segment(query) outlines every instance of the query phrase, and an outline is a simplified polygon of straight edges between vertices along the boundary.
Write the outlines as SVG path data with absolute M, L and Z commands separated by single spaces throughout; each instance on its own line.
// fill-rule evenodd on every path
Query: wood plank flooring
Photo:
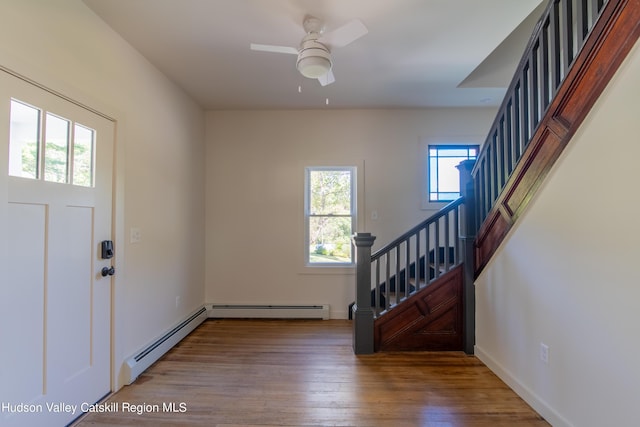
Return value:
M 208 320 L 139 377 L 135 383 L 120 390 L 103 403 L 103 408 L 117 409 L 111 412 L 88 414 L 73 426 L 211 426 L 215 427 L 316 426 L 367 426 L 378 427 L 431 426 L 435 427 L 456 426 L 490 427 L 503 426 L 549 426 L 544 420 L 475 357 L 459 352 L 426 352 L 382 353 L 354 356 L 351 345 L 351 322 L 339 320 L 319 321 L 268 320 Z

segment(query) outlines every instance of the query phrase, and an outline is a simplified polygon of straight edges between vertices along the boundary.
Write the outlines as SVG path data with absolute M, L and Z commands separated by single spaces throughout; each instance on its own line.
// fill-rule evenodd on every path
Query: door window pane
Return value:
M 85 126 L 60 117 L 54 114 L 29 105 L 24 102 L 11 98 L 10 111 L 9 162 L 9 175 L 60 183 L 67 183 L 79 186 L 94 187 L 94 182 L 96 131 Z
M 39 163 L 38 158 L 39 140 L 40 110 L 15 100 L 11 100 L 10 125 L 9 162 L 9 175 L 34 179 L 38 178 Z
M 73 168 L 73 184 L 76 185 L 89 187 L 93 186 L 93 158 L 94 134 L 93 130 L 78 124 L 74 124 Z
M 46 139 L 44 155 L 44 180 L 59 183 L 66 183 L 68 174 L 68 158 L 69 136 L 69 121 L 48 113 L 46 115 L 46 130 L 45 135 Z

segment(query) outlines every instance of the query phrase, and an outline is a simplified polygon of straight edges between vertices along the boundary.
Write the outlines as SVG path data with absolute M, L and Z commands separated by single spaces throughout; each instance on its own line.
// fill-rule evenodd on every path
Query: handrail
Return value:
M 461 207 L 465 200 L 464 196 L 459 198 L 371 255 L 369 263 L 371 267 L 371 281 L 369 287 L 371 291 L 371 305 L 376 318 L 430 283 L 462 262 L 462 251 L 460 240 Z
M 451 202 L 436 213 L 414 227 L 383 247 L 377 250 L 371 257 L 371 261 L 374 261 L 379 258 L 387 252 L 417 233 L 419 231 L 423 229 L 429 224 L 433 223 L 446 214 L 464 203 L 464 197 L 459 197 L 459 198 Z
M 476 223 L 481 225 L 493 207 L 529 143 L 583 45 L 608 0 L 551 0 L 537 24 L 508 89 L 472 172 L 476 194 Z

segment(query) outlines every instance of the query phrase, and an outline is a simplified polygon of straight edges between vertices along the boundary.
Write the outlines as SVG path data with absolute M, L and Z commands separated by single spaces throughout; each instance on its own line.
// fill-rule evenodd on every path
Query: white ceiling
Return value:
M 539 0 L 83 0 L 88 6 L 153 64 L 188 93 L 205 109 L 302 108 L 408 108 L 499 105 L 545 3 Z M 295 69 L 295 55 L 251 51 L 250 43 L 297 46 L 304 35 L 302 20 L 307 13 L 322 18 L 328 32 L 358 17 L 369 30 L 368 34 L 349 45 L 332 51 L 333 66 L 336 82 L 322 88 L 317 81 L 304 78 Z

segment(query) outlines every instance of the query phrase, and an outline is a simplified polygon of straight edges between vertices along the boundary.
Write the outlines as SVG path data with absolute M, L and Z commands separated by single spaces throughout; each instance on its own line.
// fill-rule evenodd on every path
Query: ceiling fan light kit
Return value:
M 301 44 L 296 65 L 299 72 L 305 77 L 315 79 L 326 75 L 332 68 L 331 56 L 328 48 L 321 43 L 314 39 L 309 39 L 305 38 Z

